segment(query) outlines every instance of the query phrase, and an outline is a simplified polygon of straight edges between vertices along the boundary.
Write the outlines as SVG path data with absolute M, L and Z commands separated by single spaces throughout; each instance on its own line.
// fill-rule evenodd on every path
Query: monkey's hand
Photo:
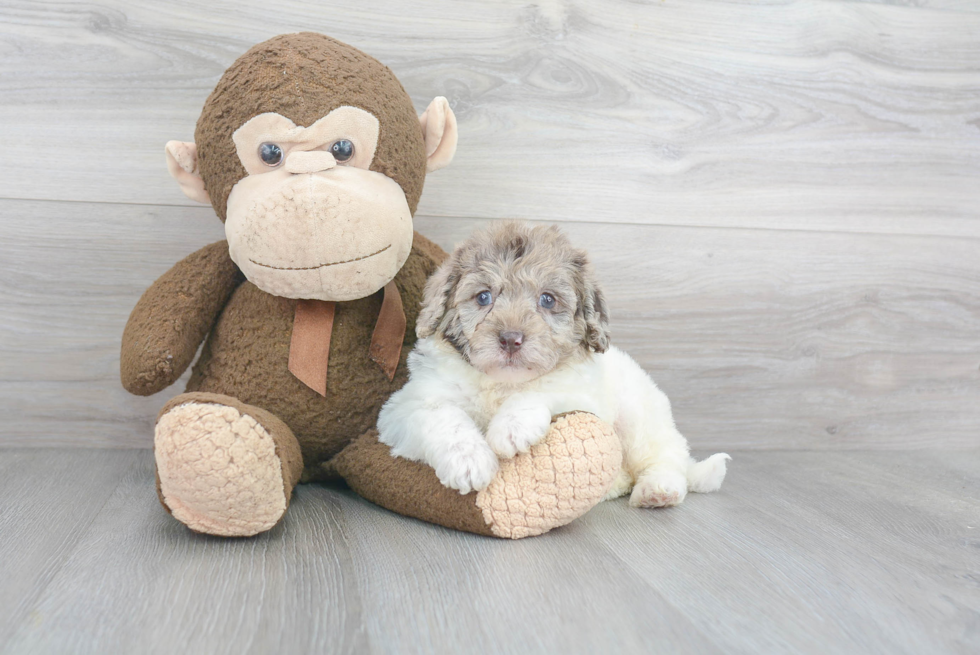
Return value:
M 126 390 L 137 395 L 151 395 L 171 385 L 189 366 L 198 347 L 208 333 L 233 292 L 245 279 L 228 254 L 227 242 L 221 241 L 205 247 L 177 263 L 145 292 L 131 313 L 123 334 L 121 352 L 121 381 Z

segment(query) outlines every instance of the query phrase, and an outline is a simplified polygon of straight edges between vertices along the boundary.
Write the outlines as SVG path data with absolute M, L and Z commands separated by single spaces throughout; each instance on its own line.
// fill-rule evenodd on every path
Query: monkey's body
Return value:
M 215 535 L 248 536 L 273 528 L 284 516 L 297 482 L 342 478 L 363 497 L 398 512 L 458 529 L 511 538 L 539 534 L 576 518 L 598 502 L 612 483 L 619 466 L 618 438 L 589 414 L 562 417 L 538 449 L 502 463 L 499 476 L 483 492 L 464 495 L 442 486 L 428 466 L 391 456 L 373 429 L 381 406 L 407 379 L 406 359 L 416 340 L 415 326 L 426 280 L 447 254 L 411 229 L 425 174 L 448 164 L 456 148 L 456 122 L 446 99 L 437 97 L 420 117 L 392 71 L 368 55 L 323 35 L 304 33 L 275 37 L 250 49 L 228 69 L 205 104 L 196 129 L 197 143 L 168 142 L 168 169 L 189 198 L 211 204 L 225 225 L 227 240 L 207 246 L 176 264 L 146 291 L 131 314 L 122 339 L 121 378 L 127 391 L 148 396 L 176 382 L 205 343 L 185 392 L 168 402 L 158 416 L 154 439 L 158 495 L 166 510 L 193 530 Z
M 381 309 L 381 292 L 356 300 L 336 303 L 325 396 L 321 396 L 298 380 L 287 368 L 291 334 L 297 301 L 268 294 L 246 280 L 236 288 L 212 328 L 185 391 L 223 394 L 271 412 L 289 427 L 300 446 L 304 464 L 303 481 L 329 478 L 329 468 L 323 467 L 351 441 L 373 428 L 383 401 L 407 381 L 406 358 L 416 340 L 414 327 L 424 282 L 446 255 L 440 248 L 416 233 L 411 255 L 394 280 L 406 302 L 406 317 L 411 328 L 406 331 L 399 365 L 391 381 L 369 357 L 372 331 Z

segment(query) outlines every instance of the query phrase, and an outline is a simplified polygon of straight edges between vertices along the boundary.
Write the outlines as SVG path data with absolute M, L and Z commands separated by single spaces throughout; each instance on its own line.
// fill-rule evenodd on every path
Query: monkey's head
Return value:
M 268 293 L 284 297 L 341 301 L 364 297 L 384 287 L 398 272 L 409 255 L 413 239 L 412 218 L 422 191 L 425 174 L 448 164 L 454 155 L 457 137 L 455 118 L 445 98 L 436 98 L 421 116 L 417 116 L 410 98 L 388 67 L 352 47 L 317 33 L 299 33 L 275 37 L 250 49 L 227 70 L 204 105 L 193 143 L 170 141 L 166 147 L 168 168 L 189 198 L 212 205 L 225 226 L 230 254 L 247 279 Z

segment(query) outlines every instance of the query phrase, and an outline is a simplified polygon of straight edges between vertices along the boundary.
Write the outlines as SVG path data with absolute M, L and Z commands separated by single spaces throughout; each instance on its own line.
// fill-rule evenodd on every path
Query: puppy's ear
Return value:
M 459 279 L 458 260 L 455 251 L 436 271 L 427 281 L 425 286 L 422 303 L 422 307 L 416 323 L 416 333 L 419 338 L 425 338 L 435 333 L 446 311 L 451 296 Z
M 609 317 L 603 292 L 599 286 L 591 265 L 587 260 L 584 253 L 580 253 L 575 262 L 581 272 L 581 286 L 582 308 L 586 326 L 584 341 L 586 347 L 598 353 L 605 352 L 609 346 Z
M 593 286 L 591 293 L 591 309 L 587 308 L 585 313 L 586 323 L 586 343 L 593 350 L 598 353 L 604 352 L 608 349 L 610 336 L 607 310 L 603 292 L 597 286 Z

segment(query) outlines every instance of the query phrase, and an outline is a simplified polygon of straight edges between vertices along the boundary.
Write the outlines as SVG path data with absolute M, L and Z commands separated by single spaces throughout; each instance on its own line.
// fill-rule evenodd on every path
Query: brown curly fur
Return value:
M 230 259 L 225 241 L 205 247 L 178 263 L 143 295 L 132 314 L 122 337 L 121 376 L 124 388 L 139 395 L 150 395 L 170 385 L 187 369 L 201 340 L 208 337 L 185 390 L 228 395 L 277 415 L 292 431 L 302 447 L 305 480 L 329 477 L 329 470 L 321 466 L 354 438 L 374 427 L 382 403 L 407 380 L 406 359 L 416 340 L 414 327 L 425 281 L 447 254 L 438 246 L 416 232 L 410 256 L 394 280 L 402 296 L 408 323 L 396 376 L 391 381 L 369 356 L 372 333 L 380 310 L 383 291 L 355 301 L 337 303 L 331 345 L 326 398 L 309 389 L 288 371 L 288 356 L 296 301 L 267 294 L 243 279 Z
M 476 504 L 475 493 L 464 497 L 442 486 L 429 468 L 390 456 L 387 447 L 378 444 L 373 428 L 382 403 L 407 380 L 406 358 L 417 340 L 415 326 L 426 280 L 447 256 L 439 247 L 416 233 L 408 260 L 393 279 L 402 297 L 407 323 L 399 365 L 392 381 L 369 356 L 372 334 L 382 301 L 382 291 L 361 299 L 336 303 L 325 398 L 308 388 L 287 370 L 296 301 L 272 295 L 248 282 L 231 259 L 224 241 L 207 246 L 177 263 L 144 293 L 131 315 L 122 338 L 121 375 L 124 388 L 139 395 L 152 395 L 176 381 L 189 365 L 202 340 L 206 340 L 185 393 L 170 401 L 164 412 L 185 401 L 228 405 L 254 417 L 272 436 L 281 465 L 286 499 L 301 473 L 304 481 L 343 477 L 360 494 L 391 509 L 459 529 L 491 535 L 491 525 Z M 198 166 L 218 217 L 224 222 L 229 193 L 245 174 L 231 136 L 245 121 L 263 112 L 276 112 L 305 127 L 341 105 L 365 108 L 380 120 L 380 139 L 371 170 L 387 175 L 401 185 L 413 215 L 422 191 L 426 168 L 423 134 L 411 100 L 390 70 L 361 51 L 319 34 L 303 33 L 276 37 L 252 48 L 229 68 L 206 103 L 197 126 Z
M 374 427 L 381 404 L 407 381 L 406 359 L 416 340 L 414 331 L 406 330 L 399 365 L 393 380 L 389 380 L 381 369 L 369 356 L 372 334 L 381 306 L 383 291 L 362 299 L 336 304 L 325 398 L 306 386 L 288 371 L 288 357 L 296 300 L 272 296 L 246 281 L 235 290 L 209 335 L 187 386 L 187 391 L 201 391 L 224 394 L 270 411 L 290 427 L 300 444 L 305 465 L 304 481 L 328 477 L 321 465 L 339 452 L 350 441 Z M 403 298 L 408 326 L 414 326 L 425 281 L 445 255 L 441 248 L 416 233 L 411 254 L 394 280 Z
M 122 337 L 121 368 L 122 385 L 134 394 L 149 395 L 168 387 L 188 368 L 201 341 L 207 337 L 186 391 L 222 394 L 272 413 L 287 425 L 302 446 L 305 480 L 325 477 L 333 470 L 322 466 L 351 440 L 373 427 L 382 402 L 407 379 L 405 359 L 416 341 L 414 327 L 425 281 L 446 255 L 439 247 L 416 233 L 410 255 L 394 280 L 400 291 L 408 323 L 399 366 L 391 381 L 369 357 L 371 338 L 382 300 L 382 292 L 336 305 L 325 398 L 308 388 L 288 371 L 288 356 L 296 301 L 270 295 L 246 280 L 229 256 L 227 242 L 214 243 L 183 259 L 148 289 L 135 307 Z M 391 177 L 402 187 L 413 214 L 422 190 L 426 167 L 423 134 L 411 99 L 390 70 L 375 59 L 350 46 L 318 33 L 281 34 L 250 49 L 227 70 L 206 102 L 197 126 L 198 164 L 218 217 L 224 222 L 228 194 L 245 174 L 231 136 L 248 119 L 265 112 L 276 112 L 306 127 L 341 105 L 359 106 L 379 118 L 380 138 L 371 169 Z

